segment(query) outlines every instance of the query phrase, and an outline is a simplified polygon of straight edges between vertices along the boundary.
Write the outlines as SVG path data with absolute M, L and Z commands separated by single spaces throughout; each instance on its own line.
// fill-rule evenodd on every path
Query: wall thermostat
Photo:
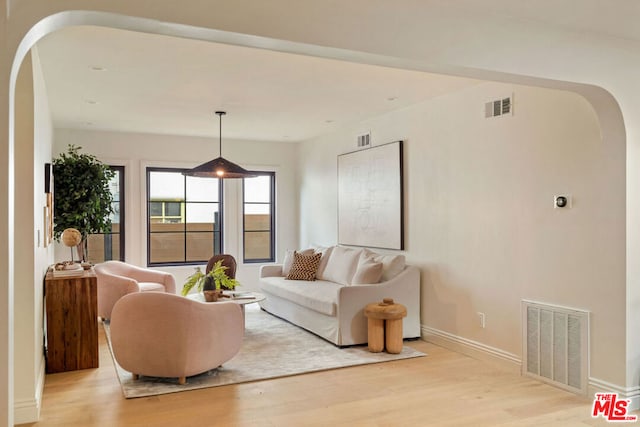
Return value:
M 554 197 L 554 208 L 570 208 L 571 206 L 571 196 L 567 195 L 557 195 L 555 196 Z

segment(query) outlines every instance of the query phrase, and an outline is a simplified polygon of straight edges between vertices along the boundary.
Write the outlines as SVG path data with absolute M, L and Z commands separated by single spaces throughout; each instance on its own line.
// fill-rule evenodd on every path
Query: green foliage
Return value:
M 219 289 L 223 288 L 228 289 L 233 289 L 240 284 L 238 281 L 227 276 L 225 271 L 228 267 L 222 265 L 222 260 L 218 260 L 214 265 L 212 269 L 209 274 L 213 279 L 215 283 L 215 289 Z
M 213 281 L 216 291 L 223 288 L 228 289 L 233 289 L 240 284 L 238 281 L 227 276 L 225 272 L 227 267 L 222 265 L 222 259 L 221 261 L 216 262 L 211 270 L 207 275 L 203 273 L 200 267 L 196 267 L 196 271 L 192 275 L 188 277 L 180 293 L 185 297 L 195 286 L 198 292 L 202 292 L 208 279 Z
M 198 292 L 201 292 L 204 284 L 204 279 L 205 275 L 202 271 L 200 267 L 196 267 L 196 271 L 186 279 L 188 280 L 183 284 L 183 286 L 181 293 L 182 296 L 186 296 L 190 291 L 193 287 L 197 287 Z
M 114 172 L 92 155 L 79 153 L 81 147 L 69 145 L 67 153 L 63 153 L 53 161 L 54 193 L 54 237 L 58 241 L 63 230 L 70 227 L 78 229 L 84 239 L 90 234 L 110 231 L 111 225 L 110 215 L 113 213 L 112 196 L 109 186 L 109 182 L 114 176 Z

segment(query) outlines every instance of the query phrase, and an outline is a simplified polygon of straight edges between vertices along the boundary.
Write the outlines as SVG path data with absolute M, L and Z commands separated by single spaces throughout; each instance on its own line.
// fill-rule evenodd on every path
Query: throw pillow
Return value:
M 347 248 L 339 246 L 335 246 L 332 250 L 327 263 L 323 276 L 325 280 L 346 285 L 350 284 L 356 269 L 361 251 Z
M 292 266 L 289 273 L 286 277 L 287 280 L 298 280 L 315 281 L 316 273 L 320 262 L 321 254 L 317 253 L 310 255 L 305 255 L 294 251 L 294 258 Z
M 322 280 L 327 280 L 324 275 L 324 272 L 326 268 L 330 255 L 332 251 L 333 247 L 327 247 L 312 245 L 313 249 L 314 249 L 315 253 L 321 253 L 321 258 L 317 273 L 316 274 L 316 278 Z
M 372 257 L 367 256 L 363 253 L 359 259 L 356 271 L 351 282 L 352 285 L 371 284 L 379 283 L 382 276 L 383 268 L 383 263 L 375 261 Z
M 289 273 L 293 264 L 294 258 L 294 254 L 295 250 L 287 250 L 284 257 L 283 264 L 282 268 L 283 276 L 287 276 Z M 303 250 L 297 252 L 304 255 L 310 255 L 314 253 L 314 250 L 311 248 Z
M 382 255 L 366 249 L 364 251 L 366 255 L 371 257 L 377 262 L 382 262 L 383 266 L 383 269 L 381 281 L 387 281 L 398 275 L 398 274 L 404 270 L 405 266 L 405 259 L 404 255 Z

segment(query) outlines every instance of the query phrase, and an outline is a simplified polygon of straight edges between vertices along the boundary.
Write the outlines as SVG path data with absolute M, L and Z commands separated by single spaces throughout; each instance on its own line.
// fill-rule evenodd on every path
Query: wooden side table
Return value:
M 99 363 L 98 350 L 97 280 L 95 274 L 91 269 L 79 276 L 63 277 L 54 277 L 52 271 L 48 272 L 45 278 L 46 338 L 47 345 L 46 358 L 46 372 L 51 373 L 92 368 L 97 368 Z
M 403 347 L 403 340 L 402 319 L 408 314 L 405 306 L 394 302 L 392 298 L 384 298 L 382 302 L 368 304 L 365 308 L 364 312 L 368 320 L 368 347 L 371 352 L 380 352 L 386 347 L 386 352 L 397 354 L 401 352 Z

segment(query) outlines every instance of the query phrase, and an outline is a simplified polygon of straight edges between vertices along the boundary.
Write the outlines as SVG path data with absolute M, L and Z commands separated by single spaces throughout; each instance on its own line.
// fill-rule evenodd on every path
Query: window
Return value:
M 182 175 L 183 169 L 147 168 L 147 262 L 149 266 L 160 265 L 199 264 L 207 262 L 212 255 L 221 253 L 222 231 L 222 181 L 214 178 L 186 177 Z
M 149 207 L 150 211 L 149 212 L 152 223 L 183 223 L 185 219 L 184 210 L 184 205 L 180 199 L 175 201 L 151 201 Z
M 125 216 L 124 193 L 124 166 L 109 166 L 116 173 L 109 183 L 113 199 L 112 203 L 113 209 L 113 213 L 111 216 L 111 230 L 108 232 L 89 235 L 87 240 L 88 256 L 88 261 L 94 264 L 109 260 L 117 260 L 124 261 L 124 247 L 125 237 L 124 222 Z
M 255 172 L 259 176 L 252 178 L 243 178 L 243 234 L 244 262 L 248 263 L 255 262 L 273 262 L 275 250 L 275 172 Z

